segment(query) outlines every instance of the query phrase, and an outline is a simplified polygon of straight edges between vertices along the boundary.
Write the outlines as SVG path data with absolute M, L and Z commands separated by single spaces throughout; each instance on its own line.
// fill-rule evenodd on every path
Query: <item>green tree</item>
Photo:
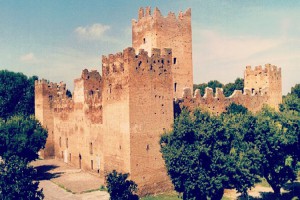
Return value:
M 237 78 L 234 83 L 229 83 L 225 85 L 224 84 L 223 91 L 225 96 L 227 97 L 233 94 L 234 90 L 243 90 L 244 88 L 244 79 L 240 78 Z
M 291 88 L 291 94 L 293 94 L 297 96 L 297 98 L 300 98 L 300 84 L 296 84 L 295 86 Z
M 258 152 L 254 149 L 254 129 L 255 119 L 249 115 L 235 114 L 225 114 L 222 118 L 210 115 L 197 110 L 193 113 L 183 110 L 180 116 L 175 119 L 173 130 L 169 133 L 162 135 L 160 142 L 161 147 L 161 151 L 167 167 L 168 173 L 174 185 L 176 191 L 183 193 L 183 198 L 196 200 L 209 198 L 214 199 L 221 199 L 225 188 L 234 188 L 243 193 L 258 180 L 259 160 Z
M 235 104 L 236 103 L 231 103 L 226 109 L 226 113 L 239 113 L 246 114 L 248 111 L 248 109 L 241 105 Z
M 6 160 L 0 162 L 0 199 L 7 200 L 17 199 L 32 200 L 36 200 L 43 199 L 43 195 L 42 190 L 38 190 L 38 186 L 39 182 L 33 180 L 36 176 L 36 172 L 33 167 L 27 165 L 27 161 L 22 160 L 16 156 L 12 156 Z
M 43 129 L 40 123 L 32 117 L 29 117 L 20 115 L 18 116 L 14 116 L 10 118 L 5 121 L 0 119 L 0 155 L 4 160 L 14 155 L 24 159 L 25 161 L 29 162 L 38 158 L 38 151 L 42 148 L 44 148 L 47 136 L 47 130 Z
M 110 195 L 110 199 L 113 200 L 132 200 L 139 199 L 137 195 L 133 194 L 133 193 L 137 192 L 137 185 L 134 181 L 130 180 L 127 180 L 130 174 L 126 173 L 125 174 L 119 173 L 115 170 L 112 171 L 112 172 L 106 175 L 107 188 Z
M 228 156 L 228 160 L 231 164 L 226 174 L 229 178 L 229 186 L 226 188 L 235 188 L 236 190 L 244 195 L 246 195 L 249 188 L 253 187 L 255 183 L 260 181 L 259 174 L 260 176 L 260 170 L 261 156 L 259 151 L 257 150 L 255 142 L 255 136 L 256 118 L 250 113 L 246 110 L 242 109 L 242 111 L 236 112 L 223 113 L 221 116 L 222 121 L 227 133 L 230 135 L 230 153 Z
M 12 72 L 5 70 L 1 70 L 0 73 L 0 117 L 5 119 L 16 114 L 22 114 L 27 115 L 34 114 L 34 81 L 39 79 L 35 76 L 28 78 L 24 75 L 25 74 Z
M 262 156 L 262 160 L 261 164 L 262 170 L 262 174 L 270 185 L 274 191 L 274 192 L 278 197 L 280 194 L 280 189 L 283 185 L 289 181 L 294 181 L 296 178 L 296 167 L 299 157 L 299 143 L 300 123 L 299 116 L 292 112 L 287 112 L 279 113 L 274 111 L 269 108 L 265 108 L 257 115 L 256 138 L 256 146 L 260 152 Z
M 200 84 L 194 84 L 193 87 L 194 92 L 197 88 L 198 90 L 199 88 L 201 96 L 203 96 L 205 92 L 205 88 L 208 87 L 207 83 L 204 83 Z
M 280 111 L 288 111 L 290 110 L 300 112 L 300 98 L 299 98 L 294 94 L 289 94 L 284 97 L 283 98 L 283 102 L 284 103 L 280 104 Z

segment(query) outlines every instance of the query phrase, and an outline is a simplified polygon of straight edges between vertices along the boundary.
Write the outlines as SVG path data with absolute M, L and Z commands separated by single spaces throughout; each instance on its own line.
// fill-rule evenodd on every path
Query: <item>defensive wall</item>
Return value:
M 103 176 L 114 169 L 121 172 L 129 172 L 132 179 L 136 181 L 140 189 L 140 194 L 145 194 L 163 191 L 170 189 L 171 185 L 164 166 L 164 162 L 159 151 L 159 141 L 161 133 L 170 129 L 173 122 L 173 92 L 172 87 L 173 83 L 171 69 L 172 51 L 168 49 L 152 49 L 152 53 L 149 57 L 147 52 L 141 49 L 136 56 L 134 48 L 127 48 L 121 53 L 102 57 L 102 76 L 96 71 L 83 70 L 80 78 L 74 80 L 74 91 L 72 99 L 66 96 L 65 84 L 59 84 L 49 83 L 44 80 L 35 82 L 36 94 L 36 116 L 48 130 L 50 134 L 47 140 L 46 147 L 41 156 L 47 157 L 54 157 L 62 160 L 67 163 Z
M 276 66 L 267 63 L 263 69 L 262 66 L 257 66 L 253 69 L 251 69 L 251 66 L 247 66 L 244 75 L 244 90 L 235 90 L 231 96 L 227 97 L 224 96 L 222 88 L 216 88 L 216 93 L 214 94 L 212 88 L 205 88 L 205 93 L 202 97 L 198 89 L 193 93 L 190 88 L 185 88 L 183 92 L 182 98 L 178 98 L 175 100 L 175 104 L 178 104 L 181 108 L 185 107 L 191 110 L 197 108 L 201 108 L 210 112 L 218 115 L 226 111 L 226 109 L 231 103 L 235 103 L 243 106 L 254 113 L 260 110 L 264 105 L 268 105 L 278 110 L 279 108 L 279 104 L 282 103 L 281 75 L 281 69 Z

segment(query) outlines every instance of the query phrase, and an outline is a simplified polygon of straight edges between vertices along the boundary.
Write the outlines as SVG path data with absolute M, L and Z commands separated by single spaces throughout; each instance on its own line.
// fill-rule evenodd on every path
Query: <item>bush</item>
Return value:
M 23 159 L 16 156 L 12 156 L 6 160 L 0 162 L 0 199 L 6 200 L 17 199 L 25 199 L 38 200 L 43 199 L 44 196 L 42 190 L 38 190 L 38 186 L 39 182 L 34 180 L 36 176 L 36 172 L 33 167 L 27 165 L 27 161 L 24 161 Z
M 138 199 L 140 198 L 136 195 L 132 193 L 137 192 L 137 185 L 134 181 L 126 179 L 129 177 L 129 173 L 124 173 L 126 174 L 119 173 L 115 170 L 112 171 L 112 172 L 106 175 L 107 188 L 110 195 L 110 200 L 133 200 Z

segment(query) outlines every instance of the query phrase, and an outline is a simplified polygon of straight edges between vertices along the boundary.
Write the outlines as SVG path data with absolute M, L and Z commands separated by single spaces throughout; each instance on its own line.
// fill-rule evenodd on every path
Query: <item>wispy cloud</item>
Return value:
M 37 63 L 38 61 L 38 60 L 34 54 L 35 53 L 30 52 L 32 53 L 30 53 L 20 56 L 20 61 L 24 62 L 25 63 L 32 63 L 30 64 L 34 63 Z
M 97 23 L 87 26 L 84 27 L 82 26 L 77 27 L 74 31 L 80 39 L 93 40 L 101 40 L 103 39 L 105 34 L 111 27 L 107 25 L 105 25 L 98 23 Z
M 285 42 L 280 38 L 264 38 L 252 36 L 231 36 L 220 33 L 216 31 L 210 30 L 203 30 L 198 32 L 198 37 L 201 38 L 195 45 L 196 49 L 202 49 L 205 55 L 201 55 L 202 58 L 205 58 L 206 61 L 216 61 L 216 60 L 220 62 L 225 61 L 227 62 L 232 61 L 243 60 L 248 58 L 254 55 L 276 48 L 280 45 Z

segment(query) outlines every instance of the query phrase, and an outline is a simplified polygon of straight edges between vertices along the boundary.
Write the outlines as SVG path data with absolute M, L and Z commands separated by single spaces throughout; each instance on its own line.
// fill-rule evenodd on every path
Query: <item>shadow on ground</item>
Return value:
M 59 177 L 60 175 L 61 177 L 62 172 L 49 172 L 52 170 L 57 168 L 59 166 L 53 165 L 43 165 L 39 166 L 36 166 L 35 168 L 37 171 L 37 175 L 36 180 L 40 181 L 43 180 L 48 180 Z
M 260 196 L 262 197 L 250 197 L 252 196 L 246 197 L 239 197 L 238 200 L 290 200 L 296 197 L 298 197 L 300 200 L 300 182 L 293 182 L 295 183 L 290 183 L 286 184 L 283 188 L 286 192 L 282 193 L 281 197 L 277 197 L 273 192 L 260 192 Z

